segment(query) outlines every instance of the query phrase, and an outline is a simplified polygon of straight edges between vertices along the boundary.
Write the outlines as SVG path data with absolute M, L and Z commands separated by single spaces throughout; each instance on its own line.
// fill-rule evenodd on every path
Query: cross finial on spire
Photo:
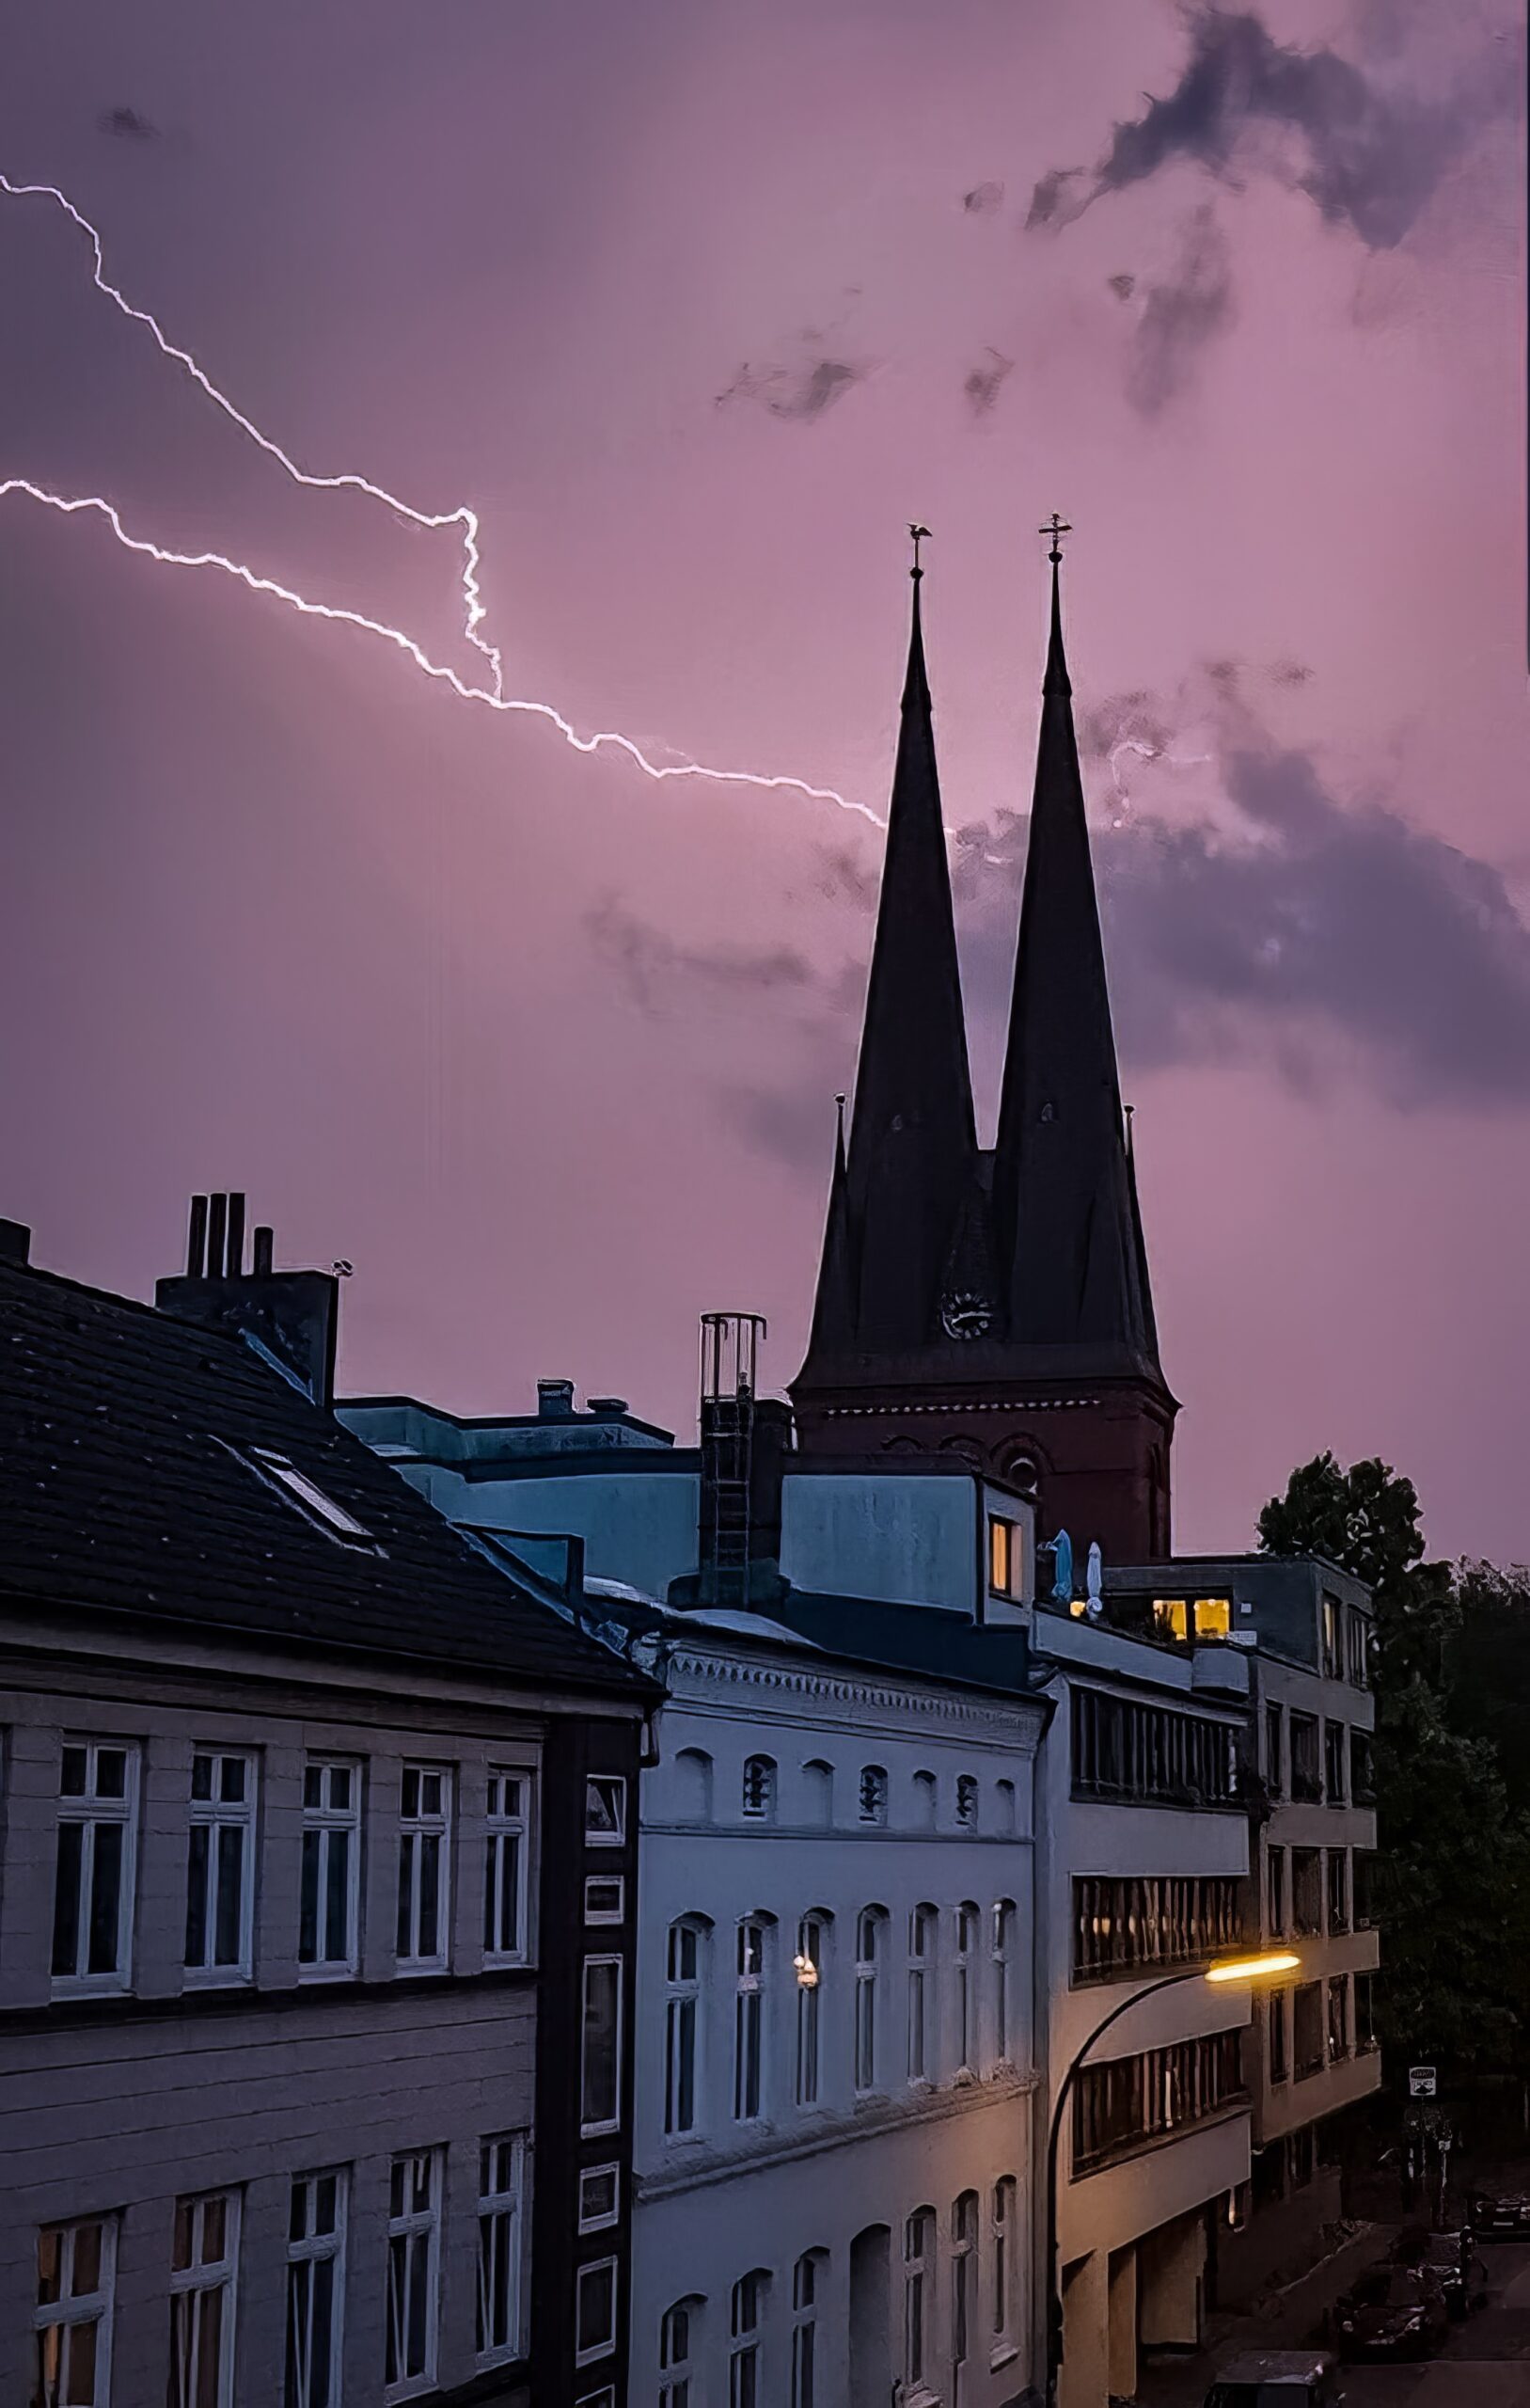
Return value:
M 922 541 L 931 538 L 931 531 L 923 525 L 909 522 L 908 531 L 913 543 L 914 557 L 910 576 L 916 582 L 923 574 L 920 559 L 920 546 Z
M 1049 523 L 1042 527 L 1038 531 L 1051 537 L 1051 548 L 1048 557 L 1053 564 L 1059 563 L 1062 556 L 1060 538 L 1072 531 L 1069 524 L 1061 520 L 1059 515 L 1055 511 L 1051 514 Z

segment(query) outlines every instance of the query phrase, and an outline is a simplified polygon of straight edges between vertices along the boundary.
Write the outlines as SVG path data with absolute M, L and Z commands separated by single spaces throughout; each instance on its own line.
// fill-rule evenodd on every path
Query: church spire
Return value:
M 994 1173 L 996 1212 L 1010 1338 L 1014 1344 L 1080 1349 L 1097 1368 L 1145 1369 L 1159 1380 L 1152 1307 L 1121 1104 L 1105 967 L 1063 633 L 1060 587 L 1061 536 L 1070 531 L 1053 515 L 1050 526 L 1051 622 Z
M 876 1353 L 913 1352 L 927 1341 L 938 1321 L 940 1286 L 963 1196 L 974 1174 L 976 1141 L 947 857 L 922 626 L 920 544 L 929 531 L 915 527 L 911 627 L 875 934 L 846 1154 L 836 1172 L 814 1319 L 814 1344 Z

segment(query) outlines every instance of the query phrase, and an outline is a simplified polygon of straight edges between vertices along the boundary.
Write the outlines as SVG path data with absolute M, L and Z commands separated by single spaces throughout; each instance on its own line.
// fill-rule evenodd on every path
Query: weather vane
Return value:
M 1051 537 L 1051 548 L 1048 557 L 1054 564 L 1062 560 L 1060 538 L 1072 531 L 1069 524 L 1061 520 L 1055 510 L 1051 515 L 1049 523 L 1042 527 L 1038 531 Z
M 930 538 L 931 531 L 927 527 L 910 522 L 908 528 L 914 549 L 914 562 L 910 574 L 916 580 L 923 575 L 920 560 L 920 546 L 922 541 Z

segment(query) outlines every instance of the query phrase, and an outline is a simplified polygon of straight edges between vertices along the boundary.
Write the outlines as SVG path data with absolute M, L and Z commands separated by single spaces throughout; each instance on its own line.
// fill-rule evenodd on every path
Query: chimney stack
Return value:
M 29 1262 L 31 1230 L 29 1227 L 10 1219 L 0 1217 L 0 1261 L 25 1267 Z
M 569 1379 L 544 1378 L 537 1381 L 538 1403 L 538 1418 L 543 1420 L 565 1419 L 575 1418 L 575 1383 Z
M 254 1229 L 251 1271 L 244 1271 L 246 1197 L 241 1190 L 194 1196 L 191 1200 L 185 1274 L 156 1282 L 156 1307 L 193 1323 L 254 1339 L 323 1408 L 332 1405 L 338 1329 L 339 1281 L 332 1274 L 314 1271 L 276 1272 L 273 1267 L 274 1233 L 268 1225 Z

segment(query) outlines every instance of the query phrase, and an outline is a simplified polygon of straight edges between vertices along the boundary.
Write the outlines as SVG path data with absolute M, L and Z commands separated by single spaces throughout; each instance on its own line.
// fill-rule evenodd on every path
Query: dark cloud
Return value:
M 1235 312 L 1228 246 L 1208 204 L 1197 210 L 1184 228 L 1180 253 L 1169 277 L 1149 286 L 1133 338 L 1126 382 L 1127 396 L 1141 414 L 1153 417 L 1189 383 L 1204 347 L 1229 325 Z
M 744 364 L 731 385 L 716 398 L 719 406 L 738 401 L 753 401 L 780 419 L 817 420 L 836 401 L 869 373 L 868 369 L 838 357 L 819 356 L 798 366 Z
M 964 394 L 975 416 L 984 417 L 992 409 L 1005 380 L 1014 367 L 1014 360 L 989 346 L 982 362 L 970 371 L 964 381 Z
M 97 121 L 99 130 L 114 137 L 135 141 L 150 141 L 159 137 L 160 130 L 154 123 L 135 108 L 127 104 L 118 104 L 102 112 Z
M 1406 236 L 1444 175 L 1461 158 L 1477 128 L 1513 105 L 1513 82 L 1500 52 L 1459 77 L 1452 92 L 1410 93 L 1392 78 L 1370 74 L 1329 47 L 1306 51 L 1276 42 L 1256 14 L 1201 7 L 1190 17 L 1191 52 L 1177 84 L 1166 97 L 1150 98 L 1141 117 L 1115 127 L 1110 149 L 1085 191 L 1074 189 L 1079 169 L 1050 169 L 1036 182 L 1027 224 L 1060 228 L 1100 196 L 1149 179 L 1170 163 L 1187 159 L 1220 176 L 1229 173 L 1253 131 L 1285 132 L 1296 137 L 1298 159 L 1266 150 L 1260 163 L 1314 199 L 1326 220 L 1349 226 L 1371 249 L 1392 248 Z
M 1004 196 L 1004 185 L 1000 182 L 986 181 L 977 184 L 964 194 L 962 204 L 965 213 L 973 215 L 991 215 L 1002 206 Z
M 586 916 L 586 930 L 601 956 L 614 969 L 639 1009 L 658 1016 L 701 987 L 717 995 L 745 996 L 798 991 L 819 984 L 818 975 L 802 955 L 791 947 L 757 948 L 725 943 L 710 947 L 682 944 L 609 899 Z
M 1411 826 L 1376 801 L 1343 806 L 1324 784 L 1310 755 L 1245 737 L 1222 756 L 1222 784 L 1242 823 L 1235 832 L 1203 823 L 1181 827 L 1143 813 L 1093 832 L 1123 1063 L 1146 1069 L 1209 1061 L 1263 1061 L 1282 1082 L 1305 1088 L 1360 1080 L 1400 1110 L 1452 1103 L 1489 1109 L 1530 1104 L 1530 931 L 1497 868 Z M 1007 1008 L 1026 823 L 1007 816 L 959 848 L 954 872 L 964 904 L 964 950 L 972 1016 L 998 1020 Z

